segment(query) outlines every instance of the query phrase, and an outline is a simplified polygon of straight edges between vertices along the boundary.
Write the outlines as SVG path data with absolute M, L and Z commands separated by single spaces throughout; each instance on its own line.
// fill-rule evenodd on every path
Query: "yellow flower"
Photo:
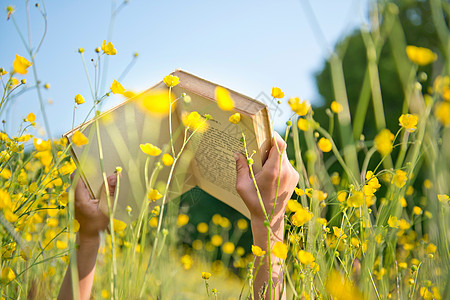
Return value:
M 211 273 L 207 272 L 202 272 L 201 275 L 203 279 L 207 280 L 211 277 Z
M 57 239 L 56 244 L 57 249 L 58 249 L 62 250 L 67 248 L 68 245 L 66 244 L 68 243 L 58 240 Z
M 193 264 L 193 260 L 191 256 L 187 254 L 185 255 L 183 255 L 180 260 L 185 270 L 189 270 L 192 266 Z
M 402 230 L 406 230 L 410 228 L 412 226 L 404 219 L 400 219 L 398 224 L 400 229 Z
M 422 209 L 420 207 L 416 206 L 414 206 L 413 210 L 413 214 L 419 215 L 422 214 Z
M 244 219 L 239 219 L 237 222 L 237 227 L 241 230 L 243 231 L 247 229 L 248 227 L 248 222 Z
M 303 118 L 299 118 L 298 121 L 298 128 L 303 131 L 307 131 L 307 130 L 311 129 L 310 123 L 307 119 Z
M 405 185 L 408 178 L 407 179 L 407 174 L 405 171 L 401 170 L 396 170 L 396 174 L 394 175 L 392 179 L 391 184 L 395 184 L 398 188 L 402 188 Z
M 303 225 L 307 222 L 311 220 L 314 215 L 309 210 L 305 209 L 299 204 L 298 205 L 297 210 L 293 216 L 291 217 L 291 221 L 293 225 L 299 227 Z
M 15 11 L 15 7 L 11 5 L 10 5 L 6 7 L 7 13 L 7 20 L 9 20 L 11 16 L 14 12 Z
M 84 134 L 79 131 L 75 131 L 75 132 L 72 137 L 72 141 L 75 145 L 79 147 L 85 145 L 89 143 L 89 141 L 87 137 Z
M 390 129 L 384 129 L 380 131 L 380 132 L 375 138 L 374 140 L 375 146 L 378 152 L 383 156 L 388 154 L 392 152 L 393 147 L 392 142 L 394 139 L 394 135 L 388 130 Z
M 202 222 L 198 224 L 197 227 L 197 231 L 200 233 L 205 233 L 207 232 L 209 228 L 208 224 L 204 223 L 206 222 Z
M 306 101 L 302 101 L 300 104 L 300 99 L 297 97 L 293 97 L 295 98 L 290 98 L 288 101 L 288 103 L 293 111 L 300 116 L 305 116 L 308 112 L 310 109 L 310 104 Z
M 189 216 L 188 216 L 184 214 L 179 214 L 177 218 L 177 226 L 180 227 L 184 226 L 185 225 L 189 222 Z
M 167 89 L 160 89 L 158 90 L 152 90 L 144 93 L 137 96 L 139 106 L 145 111 L 151 113 L 149 114 L 155 115 L 160 117 L 164 117 L 168 115 L 169 111 L 173 112 L 176 107 L 176 102 L 173 102 L 175 99 L 174 93 L 170 93 L 170 98 L 169 93 Z M 125 95 L 129 94 L 129 92 L 125 92 Z M 130 98 L 135 97 L 132 94 Z
M 234 244 L 230 242 L 227 242 L 223 244 L 222 247 L 223 252 L 227 254 L 231 254 L 233 253 L 235 249 L 235 245 Z
M 366 176 L 366 180 L 369 180 L 365 183 L 368 185 L 376 191 L 377 190 L 381 187 L 381 186 L 377 177 L 374 177 L 373 172 L 371 171 L 367 171 Z
M 163 82 L 169 87 L 173 87 L 179 84 L 180 80 L 179 81 L 179 77 L 172 75 L 168 75 L 163 78 Z
M 15 73 L 23 74 L 27 74 L 27 68 L 28 68 L 33 64 L 30 62 L 25 58 L 16 54 L 15 56 L 15 60 L 13 62 L 13 68 Z
M 334 226 L 333 227 L 333 232 L 335 236 L 339 238 L 340 236 L 343 239 L 347 238 L 347 236 L 341 228 Z
M 161 198 L 163 195 L 159 193 L 159 191 L 155 189 L 150 189 L 150 191 L 147 196 L 149 200 L 153 201 L 153 202 Z
M 195 131 L 202 132 L 206 131 L 208 127 L 208 124 L 206 123 L 206 119 L 203 118 L 198 112 L 194 111 L 188 114 L 187 112 L 183 113 L 182 117 L 182 121 L 185 126 Z
M 320 150 L 324 152 L 330 152 L 332 149 L 332 143 L 326 138 L 322 137 L 318 142 L 317 144 Z
M 221 245 L 222 245 L 223 241 L 222 237 L 221 236 L 216 234 L 211 237 L 211 243 L 212 245 L 217 247 Z
M 79 94 L 77 94 L 74 99 L 76 104 L 80 105 L 81 104 L 85 103 L 85 100 L 83 96 Z
M 15 279 L 16 276 L 13 270 L 9 267 L 4 267 L 1 272 L 1 280 L 3 283 L 7 283 Z
M 33 123 L 35 121 L 36 117 L 31 111 L 27 116 L 26 119 L 28 122 Z
M 229 91 L 223 87 L 217 86 L 215 90 L 215 98 L 220 109 L 224 110 L 225 111 L 231 111 L 234 107 L 234 102 L 230 95 Z
M 450 124 L 450 102 L 446 102 L 441 102 L 437 104 L 436 104 L 434 112 L 434 114 L 437 120 L 444 126 L 449 126 Z
M 46 151 L 51 149 L 51 141 L 49 140 L 45 141 L 39 138 L 34 138 L 33 143 L 35 147 L 35 149 L 39 152 Z
M 326 285 L 326 289 L 331 297 L 334 299 L 342 299 L 351 300 L 364 299 L 363 295 L 358 289 L 346 276 L 342 276 L 338 271 L 334 270 L 327 277 Z
M 275 98 L 283 98 L 284 96 L 284 92 L 282 92 L 280 88 L 274 86 L 272 89 L 272 96 Z
M 450 198 L 448 195 L 444 194 L 438 194 L 437 196 L 439 201 L 443 203 L 449 202 Z
M 113 230 L 116 232 L 120 232 L 124 230 L 127 226 L 128 225 L 124 222 L 116 219 L 113 219 Z
M 239 123 L 241 119 L 241 115 L 238 113 L 236 113 L 234 114 L 229 117 L 229 122 L 233 123 L 234 124 L 235 124 Z
M 162 157 L 162 161 L 165 166 L 169 166 L 173 164 L 174 160 L 174 159 L 171 155 L 166 153 Z
M 430 49 L 408 45 L 406 48 L 406 53 L 408 57 L 412 62 L 421 66 L 424 66 L 429 64 L 437 60 L 437 54 L 430 50 Z
M 140 144 L 140 149 L 146 154 L 152 156 L 158 156 L 161 154 L 162 150 L 156 146 L 155 146 L 150 143 L 145 143 L 147 144 Z
M 114 80 L 110 88 L 112 93 L 117 94 L 123 94 L 125 91 L 124 87 L 116 80 Z
M 104 289 L 101 291 L 101 297 L 105 299 L 106 299 L 110 298 L 110 294 L 108 290 Z
M 287 247 L 284 243 L 277 241 L 279 242 L 276 242 L 272 249 L 272 253 L 277 257 L 281 259 L 286 259 L 287 257 Z
M 337 196 L 337 200 L 340 202 L 344 202 L 346 200 L 347 196 L 347 192 L 343 191 L 339 191 L 341 192 L 338 192 Z
M 400 203 L 402 207 L 407 207 L 407 202 L 405 198 L 403 197 L 400 198 Z
M 364 196 L 363 192 L 357 191 L 356 190 L 347 200 L 347 205 L 351 207 L 359 207 L 363 205 L 364 203 Z
M 343 110 L 343 109 L 342 105 L 337 102 L 338 101 L 333 101 L 330 106 L 332 111 L 337 114 Z
M 306 251 L 302 250 L 301 249 L 298 253 L 298 257 L 300 262 L 305 265 L 308 265 L 315 261 L 315 260 L 314 256 L 310 253 Z
M 253 245 L 252 246 L 252 252 L 254 255 L 259 257 L 265 255 L 266 251 L 263 251 L 259 246 Z
M 397 218 L 398 217 L 393 216 L 390 216 L 388 220 L 388 223 L 389 227 L 394 228 L 398 228 L 399 226 L 399 222 Z
M 80 228 L 80 223 L 77 221 L 79 220 L 73 219 L 72 224 L 72 228 L 73 232 L 78 232 Z
M 12 212 L 12 210 L 8 207 L 7 207 L 3 209 L 3 212 L 5 219 L 12 223 L 16 222 L 18 218 L 18 216 Z
M 431 254 L 435 253 L 437 249 L 436 245 L 435 245 L 432 243 L 430 243 L 426 248 L 427 255 L 428 254 L 432 253 Z
M 399 118 L 399 125 L 404 128 L 409 132 L 414 132 L 417 128 L 418 116 L 410 114 L 402 114 Z
M 101 47 L 105 54 L 110 55 L 115 55 L 117 54 L 117 50 L 115 49 L 113 44 L 110 42 L 106 43 L 106 40 L 104 40 Z

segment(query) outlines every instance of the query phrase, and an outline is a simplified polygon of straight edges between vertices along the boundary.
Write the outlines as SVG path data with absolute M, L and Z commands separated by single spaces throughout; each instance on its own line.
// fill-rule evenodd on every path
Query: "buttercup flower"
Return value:
M 383 156 L 388 154 L 392 152 L 393 147 L 392 143 L 394 139 L 394 135 L 388 130 L 390 129 L 384 129 L 380 131 L 380 133 L 375 137 L 374 141 L 377 151 Z
M 203 279 L 207 280 L 211 277 L 211 273 L 207 272 L 202 272 L 201 275 Z
M 252 253 L 256 256 L 261 257 L 259 256 L 265 255 L 266 251 L 263 251 L 259 246 L 253 245 L 252 246 Z
M 233 123 L 234 124 L 235 124 L 239 123 L 241 119 L 241 115 L 238 113 L 236 113 L 234 114 L 229 117 L 229 122 Z
M 153 202 L 161 198 L 163 195 L 159 193 L 159 191 L 155 189 L 150 189 L 150 191 L 147 196 L 149 200 L 151 200 Z
M 140 144 L 140 148 L 144 153 L 149 155 L 152 156 L 157 156 L 161 154 L 161 149 L 156 146 L 155 146 L 150 143 L 145 143 L 147 144 Z
M 283 98 L 284 96 L 284 92 L 279 88 L 274 86 L 272 89 L 272 96 L 275 98 Z
M 75 132 L 72 137 L 72 141 L 75 145 L 79 147 L 84 145 L 88 144 L 89 140 L 88 139 L 84 134 L 79 131 L 75 131 Z
M 113 44 L 110 42 L 106 43 L 106 40 L 104 40 L 101 47 L 105 54 L 109 55 L 113 55 L 117 54 L 117 50 L 115 49 Z
M 364 193 L 359 191 L 355 191 L 347 200 L 347 202 L 348 206 L 353 207 L 359 207 L 363 205 L 364 203 Z
M 338 101 L 334 101 L 332 102 L 330 107 L 333 112 L 337 114 L 341 112 L 343 109 L 342 105 L 337 102 Z
M 307 222 L 311 220 L 314 215 L 309 210 L 305 209 L 299 204 L 296 208 L 296 212 L 295 213 L 291 218 L 292 224 L 295 226 L 299 227 L 303 225 Z
M 298 121 L 298 128 L 303 131 L 306 131 L 310 129 L 311 128 L 310 124 L 308 120 L 304 118 L 299 118 Z
M 424 66 L 429 64 L 437 60 L 437 54 L 430 50 L 430 49 L 408 45 L 406 48 L 406 52 L 408 57 L 412 62 L 421 66 Z
M 407 178 L 407 174 L 405 171 L 401 170 L 396 170 L 396 172 L 392 179 L 391 184 L 393 184 L 399 188 L 401 188 L 406 184 Z
M 116 81 L 118 80 L 114 80 L 110 88 L 112 93 L 117 94 L 123 94 L 125 91 L 124 87 L 118 82 Z
M 169 166 L 173 164 L 174 160 L 174 159 L 171 155 L 166 153 L 162 157 L 162 161 L 165 166 Z
M 182 114 L 182 121 L 185 126 L 193 130 L 196 130 L 200 132 L 203 132 L 207 130 L 208 126 L 205 119 L 203 119 L 199 113 L 195 111 L 192 112 L 188 114 L 187 112 L 186 112 Z
M 287 246 L 283 243 L 278 241 L 278 243 L 277 241 L 273 247 L 272 252 L 276 257 L 277 257 L 281 259 L 286 259 L 287 257 Z
M 13 62 L 13 69 L 15 73 L 23 74 L 27 74 L 27 68 L 28 68 L 33 64 L 30 62 L 25 58 L 16 54 L 15 56 L 15 60 Z
M 36 117 L 31 111 L 27 116 L 26 119 L 28 122 L 33 123 L 35 121 Z
M 288 101 L 288 103 L 293 111 L 298 115 L 301 116 L 305 116 L 308 112 L 310 109 L 310 104 L 305 100 L 300 103 L 300 99 L 297 97 L 293 97 L 295 98 L 290 98 Z
M 409 132 L 414 132 L 417 128 L 418 117 L 416 115 L 408 114 L 402 114 L 399 118 L 399 125 L 404 128 Z
M 309 252 L 302 250 L 301 249 L 298 253 L 298 257 L 300 262 L 305 265 L 308 265 L 315 261 L 315 259 L 313 255 Z
M 398 228 L 399 226 L 399 222 L 397 218 L 398 217 L 393 216 L 390 216 L 388 220 L 388 223 L 389 227 L 394 228 Z
M 450 126 L 450 102 L 446 101 L 445 102 L 441 102 L 437 104 L 436 104 L 434 112 L 434 114 L 437 120 L 444 126 Z
M 217 86 L 215 90 L 215 98 L 220 109 L 224 110 L 225 111 L 231 111 L 234 107 L 234 102 L 230 95 L 229 91 L 223 87 Z
M 317 144 L 320 150 L 324 152 L 330 152 L 332 149 L 332 143 L 326 138 L 322 137 L 318 142 Z
M 79 94 L 77 94 L 74 99 L 76 104 L 80 105 L 81 104 L 85 103 L 85 100 L 83 96 Z
M 116 219 L 113 219 L 113 229 L 115 232 L 119 232 L 124 231 L 127 226 L 128 225 L 124 222 Z
M 163 82 L 169 87 L 173 87 L 179 84 L 180 80 L 179 81 L 179 77 L 172 75 L 168 75 L 163 78 Z

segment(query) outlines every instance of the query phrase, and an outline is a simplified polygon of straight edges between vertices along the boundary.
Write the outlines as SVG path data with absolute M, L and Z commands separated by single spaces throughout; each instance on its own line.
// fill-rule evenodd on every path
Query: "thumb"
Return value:
M 250 176 L 249 172 L 249 168 L 246 160 L 244 155 L 238 152 L 233 155 L 236 161 L 236 181 L 237 183 L 242 181 L 249 177 Z
M 115 191 L 117 183 L 117 179 L 116 174 L 114 174 L 107 177 L 107 181 L 109 194 L 109 199 L 111 207 L 112 210 L 114 201 Z M 103 183 L 101 188 L 99 206 L 100 210 L 107 215 L 108 215 L 108 197 L 107 197 L 105 184 Z

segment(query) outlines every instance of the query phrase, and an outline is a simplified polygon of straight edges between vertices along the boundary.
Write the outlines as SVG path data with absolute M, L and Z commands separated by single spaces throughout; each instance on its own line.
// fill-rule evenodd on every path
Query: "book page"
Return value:
M 245 154 L 244 144 L 241 140 L 242 136 L 242 131 L 245 135 L 248 152 L 250 156 L 255 151 L 252 157 L 254 161 L 253 167 L 255 172 L 260 171 L 262 164 L 260 152 L 258 147 L 254 130 L 253 118 L 241 112 L 241 121 L 237 124 L 233 124 L 228 121 L 229 116 L 236 112 L 232 111 L 227 112 L 220 109 L 215 102 L 188 91 L 185 91 L 192 99 L 189 111 L 198 111 L 201 115 L 210 114 L 213 119 L 208 121 L 208 130 L 200 134 L 196 133 L 189 146 L 195 154 L 192 164 L 192 171 L 195 175 L 198 186 L 203 190 L 234 208 L 245 216 L 250 217 L 249 211 L 236 191 L 235 187 L 236 181 L 236 174 L 235 161 L 233 157 L 233 153 L 240 152 Z M 175 94 L 180 94 L 185 90 L 174 88 Z
M 116 167 L 122 167 L 117 206 L 114 217 L 128 223 L 137 218 L 142 207 L 148 204 L 147 193 L 150 186 L 146 183 L 145 166 L 148 159 L 147 181 L 149 179 L 156 163 L 160 161 L 163 153 L 171 153 L 169 142 L 169 128 L 168 111 L 163 114 L 150 113 L 141 105 L 141 101 L 144 96 L 132 99 L 105 113 L 98 120 L 98 126 L 103 153 L 103 163 L 106 175 L 113 175 Z M 99 199 L 103 181 L 99 153 L 96 124 L 93 122 L 86 126 L 83 132 L 89 139 L 89 144 L 79 147 L 73 145 L 73 149 L 84 178 L 88 184 L 94 197 Z M 195 186 L 194 178 L 180 167 L 174 175 L 174 182 L 178 185 L 173 187 L 173 192 L 168 198 L 179 196 L 189 185 L 190 189 Z M 140 148 L 140 144 L 150 143 L 162 149 L 161 155 L 157 157 L 147 155 Z M 163 186 L 167 179 L 170 167 L 163 166 L 154 185 Z M 174 133 L 181 125 L 176 114 L 172 112 L 172 125 Z M 107 202 L 102 202 L 100 206 L 103 212 L 108 213 Z M 156 202 L 149 203 L 150 210 L 156 205 L 160 205 L 161 199 Z M 180 149 L 180 139 L 175 139 L 175 149 Z M 131 215 L 126 211 L 127 206 L 131 207 Z M 188 180 L 188 185 L 183 184 Z

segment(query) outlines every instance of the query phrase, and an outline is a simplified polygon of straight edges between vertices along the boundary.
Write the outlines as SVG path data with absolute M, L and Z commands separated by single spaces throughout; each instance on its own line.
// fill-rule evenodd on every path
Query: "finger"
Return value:
M 244 155 L 240 153 L 235 153 L 234 156 L 236 163 L 236 189 L 239 191 L 241 185 L 240 183 L 246 182 L 246 178 L 247 179 L 250 177 L 250 173 L 248 165 L 246 159 Z
M 286 149 L 286 144 L 279 134 L 275 132 L 273 141 L 273 145 L 269 153 L 268 158 L 263 166 L 261 170 L 262 174 L 269 173 L 267 174 L 272 174 L 274 171 L 279 169 L 280 159 L 280 153 L 283 153 L 283 158 L 287 160 Z
M 109 194 L 109 202 L 112 210 L 113 207 L 115 192 L 116 187 L 117 183 L 117 175 L 114 174 L 107 177 L 107 182 Z M 103 182 L 101 189 L 99 203 L 99 209 L 106 215 L 108 215 L 108 198 L 106 192 L 105 184 Z

